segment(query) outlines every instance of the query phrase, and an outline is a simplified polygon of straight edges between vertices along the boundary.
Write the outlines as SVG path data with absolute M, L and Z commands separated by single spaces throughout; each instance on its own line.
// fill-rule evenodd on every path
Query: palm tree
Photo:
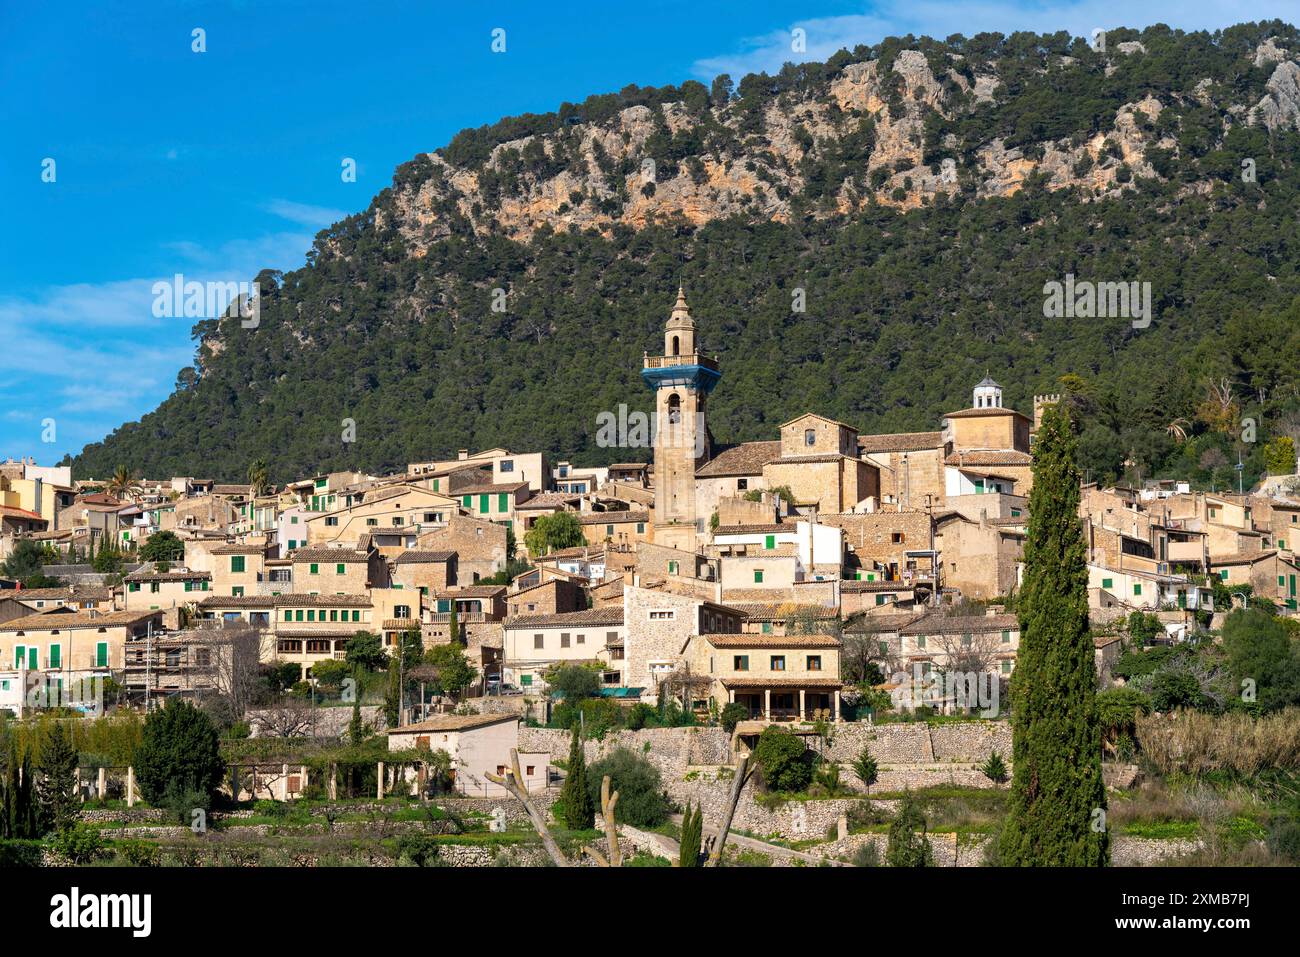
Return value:
M 137 474 L 123 465 L 119 465 L 111 478 L 108 482 L 106 488 L 107 492 L 115 498 L 122 499 L 128 498 L 139 493 L 142 488 Z
M 1178 417 L 1173 420 L 1166 425 L 1165 430 L 1177 443 L 1181 443 L 1187 439 L 1187 429 L 1192 425 L 1186 418 Z
M 250 491 L 252 496 L 257 497 L 267 495 L 271 490 L 266 462 L 259 458 L 249 466 L 248 475 L 248 481 L 251 487 Z

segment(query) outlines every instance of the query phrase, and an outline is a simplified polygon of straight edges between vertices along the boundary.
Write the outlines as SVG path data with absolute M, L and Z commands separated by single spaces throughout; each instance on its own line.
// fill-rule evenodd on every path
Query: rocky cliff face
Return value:
M 695 226 L 739 214 L 786 222 L 799 215 L 838 216 L 874 203 L 908 210 L 963 191 L 980 198 L 1015 194 L 1030 176 L 1044 176 L 1049 190 L 1078 189 L 1084 201 L 1131 189 L 1143 178 L 1160 175 L 1149 160 L 1153 148 L 1178 158 L 1177 127 L 1158 124 L 1163 110 L 1198 105 L 1220 113 L 1224 131 L 1237 123 L 1274 132 L 1300 128 L 1300 68 L 1295 55 L 1270 37 L 1255 49 L 1254 67 L 1273 71 L 1257 104 L 1240 103 L 1221 79 L 1205 77 L 1185 88 L 1162 91 L 1118 105 L 1108 126 L 1091 133 L 1008 146 L 1001 135 L 959 144 L 951 132 L 936 139 L 931 129 L 981 116 L 1014 98 L 990 66 L 953 55 L 940 75 L 920 50 L 902 50 L 887 65 L 878 60 L 847 64 L 823 86 L 800 95 L 783 94 L 763 107 L 759 123 L 734 100 L 693 111 L 683 102 L 629 107 L 603 123 L 576 122 L 560 130 L 497 143 L 482 165 L 455 165 L 440 152 L 427 153 L 428 173 L 395 189 L 390 208 L 378 210 L 377 224 L 396 226 L 415 256 L 453 231 L 453 219 L 463 219 L 479 235 L 494 233 L 526 241 L 542 228 L 610 230 L 620 223 L 634 228 L 679 217 Z M 1038 83 L 1068 83 L 1070 72 L 1093 68 L 1070 56 L 1057 56 L 1036 72 Z M 704 132 L 705 146 L 682 163 L 655 153 L 670 138 Z M 1110 77 L 1121 60 L 1149 56 L 1142 42 L 1118 43 L 1103 70 Z M 811 180 L 829 167 L 837 179 L 819 186 L 815 203 L 809 200 Z M 935 157 L 956 147 L 960 156 Z

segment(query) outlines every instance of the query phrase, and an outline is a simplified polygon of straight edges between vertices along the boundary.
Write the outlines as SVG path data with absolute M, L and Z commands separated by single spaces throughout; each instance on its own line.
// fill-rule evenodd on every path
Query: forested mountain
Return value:
M 106 475 L 120 464 L 147 474 L 242 479 L 251 460 L 266 459 L 275 481 L 332 468 L 388 469 L 474 447 L 542 449 L 588 465 L 649 457 L 649 451 L 595 447 L 599 411 L 653 406 L 638 374 L 643 351 L 657 352 L 679 281 L 684 284 L 706 351 L 718 354 L 724 376 L 710 403 L 710 429 L 721 443 L 774 437 L 777 424 L 812 410 L 872 431 L 937 429 L 941 413 L 969 405 L 971 385 L 989 373 L 1005 387 L 1006 403 L 1029 413 L 1034 392 L 1064 392 L 1081 420 L 1080 453 L 1093 478 L 1172 473 L 1224 487 L 1241 452 L 1249 477 L 1261 471 L 1267 439 L 1300 432 L 1300 274 L 1300 32 L 1274 21 L 1190 35 L 1163 27 L 1108 32 L 1104 52 L 1066 34 L 894 39 L 779 72 L 657 89 L 635 87 L 459 134 L 443 149 L 405 163 L 366 210 L 320 233 L 302 270 L 263 274 L 260 326 L 245 330 L 237 317 L 199 322 L 197 357 L 163 405 L 71 459 L 77 477 Z M 1045 318 L 1045 283 L 1077 281 L 1150 283 L 1154 315 L 1145 329 L 1124 318 Z M 1240 443 L 1243 417 L 1257 421 L 1257 442 Z M 355 422 L 355 443 L 341 441 L 347 419 Z

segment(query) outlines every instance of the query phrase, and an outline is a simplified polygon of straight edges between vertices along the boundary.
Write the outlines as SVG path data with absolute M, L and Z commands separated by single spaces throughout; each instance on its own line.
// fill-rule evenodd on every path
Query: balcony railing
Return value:
M 651 356 L 647 354 L 644 357 L 644 368 L 661 368 L 677 366 L 687 366 L 696 365 L 716 371 L 718 367 L 718 362 L 716 358 L 710 358 L 698 353 L 669 356 Z

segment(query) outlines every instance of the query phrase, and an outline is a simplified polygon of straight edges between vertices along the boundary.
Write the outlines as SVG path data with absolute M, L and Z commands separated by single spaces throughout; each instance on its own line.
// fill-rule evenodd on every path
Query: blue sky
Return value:
M 1216 0 L 1151 0 L 1139 6 L 1099 2 L 777 0 L 644 0 L 634 3 L 245 1 L 49 3 L 9 4 L 0 16 L 0 184 L 6 222 L 0 242 L 0 458 L 30 454 L 46 465 L 152 409 L 172 391 L 177 371 L 192 362 L 191 320 L 153 317 L 151 284 L 178 273 L 195 280 L 248 281 L 262 268 L 297 269 L 317 230 L 367 205 L 402 161 L 445 144 L 456 131 L 518 113 L 544 111 L 631 83 L 656 85 L 778 68 L 787 59 L 822 60 L 841 47 L 875 43 L 887 35 L 1067 30 L 1085 37 L 1095 28 L 1163 22 L 1186 29 L 1213 29 L 1246 19 L 1295 18 L 1296 0 L 1257 0 L 1247 6 Z M 806 30 L 807 55 L 790 53 L 790 30 Z M 344 157 L 356 160 L 356 183 L 344 183 L 339 171 Z M 491 52 L 493 29 L 505 29 L 506 52 Z M 207 52 L 193 52 L 195 28 L 204 30 Z M 42 442 L 45 419 L 54 419 L 54 442 Z M 54 182 L 42 181 L 47 158 L 54 161 Z

